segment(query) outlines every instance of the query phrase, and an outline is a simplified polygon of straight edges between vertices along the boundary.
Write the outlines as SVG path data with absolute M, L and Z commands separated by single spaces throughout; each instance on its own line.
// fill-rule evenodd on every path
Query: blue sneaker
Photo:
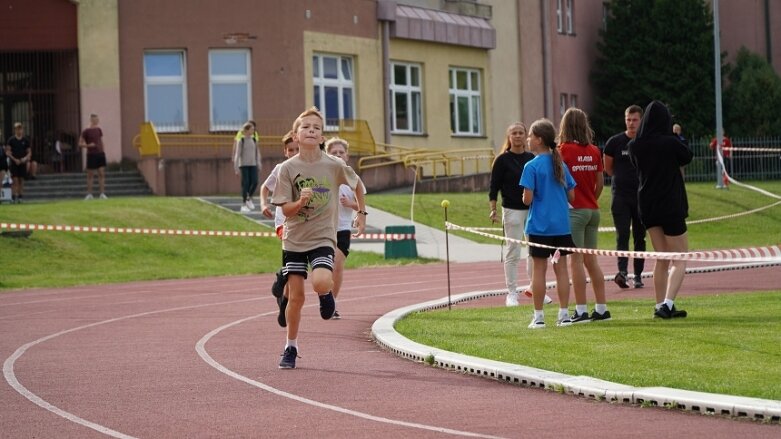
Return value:
M 281 369 L 295 369 L 296 365 L 296 359 L 298 356 L 297 352 L 297 348 L 292 346 L 287 346 L 281 356 L 283 358 L 280 360 L 279 367 Z
M 336 310 L 335 305 L 335 301 L 332 293 L 328 292 L 327 294 L 323 295 L 319 295 L 320 307 L 320 312 L 321 316 L 324 320 L 328 320 L 332 318 Z

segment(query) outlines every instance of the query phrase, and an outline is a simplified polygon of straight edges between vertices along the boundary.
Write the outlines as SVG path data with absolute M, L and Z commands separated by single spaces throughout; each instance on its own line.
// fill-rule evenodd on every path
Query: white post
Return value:
M 724 134 L 723 129 L 722 100 L 721 60 L 720 39 L 719 6 L 719 0 L 713 0 L 712 4 L 713 12 L 714 46 L 714 75 L 716 122 L 716 140 L 717 144 L 715 150 L 717 163 L 715 168 L 724 170 L 723 154 L 722 147 Z M 716 183 L 717 187 L 723 187 L 723 175 L 717 175 L 717 179 Z

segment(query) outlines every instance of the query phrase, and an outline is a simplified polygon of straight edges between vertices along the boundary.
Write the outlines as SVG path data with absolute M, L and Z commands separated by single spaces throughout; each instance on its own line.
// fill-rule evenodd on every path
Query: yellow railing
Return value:
M 471 149 L 441 150 L 431 150 L 413 153 L 405 155 L 403 161 L 405 167 L 415 167 L 418 171 L 418 178 L 425 177 L 435 178 L 445 176 L 467 175 L 476 173 L 489 172 L 495 155 L 493 148 L 485 148 Z M 472 165 L 468 170 L 467 165 Z

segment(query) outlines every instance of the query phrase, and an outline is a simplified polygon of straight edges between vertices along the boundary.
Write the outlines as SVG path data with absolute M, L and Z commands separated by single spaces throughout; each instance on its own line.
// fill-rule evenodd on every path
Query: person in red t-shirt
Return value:
M 731 159 L 731 152 L 732 144 L 730 139 L 724 133 L 721 148 L 723 163 L 719 161 L 717 147 L 717 137 L 713 137 L 710 143 L 710 149 L 714 151 L 715 155 L 717 189 L 722 189 L 727 188 L 728 182 L 726 175 L 725 168 Z
M 102 137 L 102 131 L 99 126 L 99 117 L 95 114 L 90 114 L 90 127 L 83 131 L 79 142 L 79 146 L 87 150 L 87 194 L 84 200 L 89 200 L 93 199 L 92 188 L 94 174 L 97 170 L 100 192 L 99 199 L 106 199 L 105 190 L 105 175 L 106 159 Z
M 573 239 L 578 248 L 596 248 L 600 215 L 598 201 L 604 186 L 604 169 L 600 150 L 592 144 L 593 134 L 586 113 L 577 108 L 570 108 L 565 113 L 560 123 L 558 142 L 561 155 L 563 160 L 577 184 L 574 190 L 575 194 L 569 213 Z M 572 279 L 576 302 L 576 312 L 571 318 L 573 324 L 610 319 L 610 313 L 607 309 L 605 292 L 604 275 L 594 254 L 574 253 L 571 258 Z M 589 273 L 594 291 L 596 302 L 595 308 L 590 316 L 587 309 L 585 269 Z

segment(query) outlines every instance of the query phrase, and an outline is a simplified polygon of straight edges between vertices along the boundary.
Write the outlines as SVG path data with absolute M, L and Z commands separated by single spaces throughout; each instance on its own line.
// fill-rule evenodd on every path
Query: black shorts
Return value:
M 27 172 L 27 163 L 17 164 L 13 162 L 10 165 L 10 172 L 13 178 L 27 179 Z
M 312 270 L 319 268 L 324 268 L 333 271 L 334 257 L 334 250 L 330 247 L 320 247 L 304 252 L 296 252 L 283 250 L 283 260 L 284 264 L 283 271 L 283 275 L 287 276 L 293 274 L 302 276 L 305 280 L 308 275 L 308 267 L 311 266 Z
M 87 169 L 92 170 L 98 169 L 102 167 L 106 167 L 106 158 L 105 153 L 95 153 L 93 154 L 87 154 Z
M 653 227 L 661 227 L 665 236 L 678 236 L 682 235 L 687 232 L 687 227 L 685 219 L 669 219 L 662 221 L 650 221 L 644 224 L 647 230 Z
M 346 258 L 349 254 L 349 252 L 351 241 L 351 230 L 342 230 L 337 232 L 337 247 L 344 255 Z
M 528 235 L 529 242 L 560 248 L 562 247 L 575 248 L 576 246 L 571 235 L 544 236 L 538 235 Z M 552 249 L 533 246 L 529 245 L 529 252 L 530 256 L 538 258 L 547 258 L 551 256 L 555 253 L 556 249 Z M 564 256 L 572 253 L 573 252 L 560 250 L 560 255 Z
M 8 158 L 4 155 L 2 156 L 0 156 L 0 171 L 6 171 L 9 169 L 8 162 Z

